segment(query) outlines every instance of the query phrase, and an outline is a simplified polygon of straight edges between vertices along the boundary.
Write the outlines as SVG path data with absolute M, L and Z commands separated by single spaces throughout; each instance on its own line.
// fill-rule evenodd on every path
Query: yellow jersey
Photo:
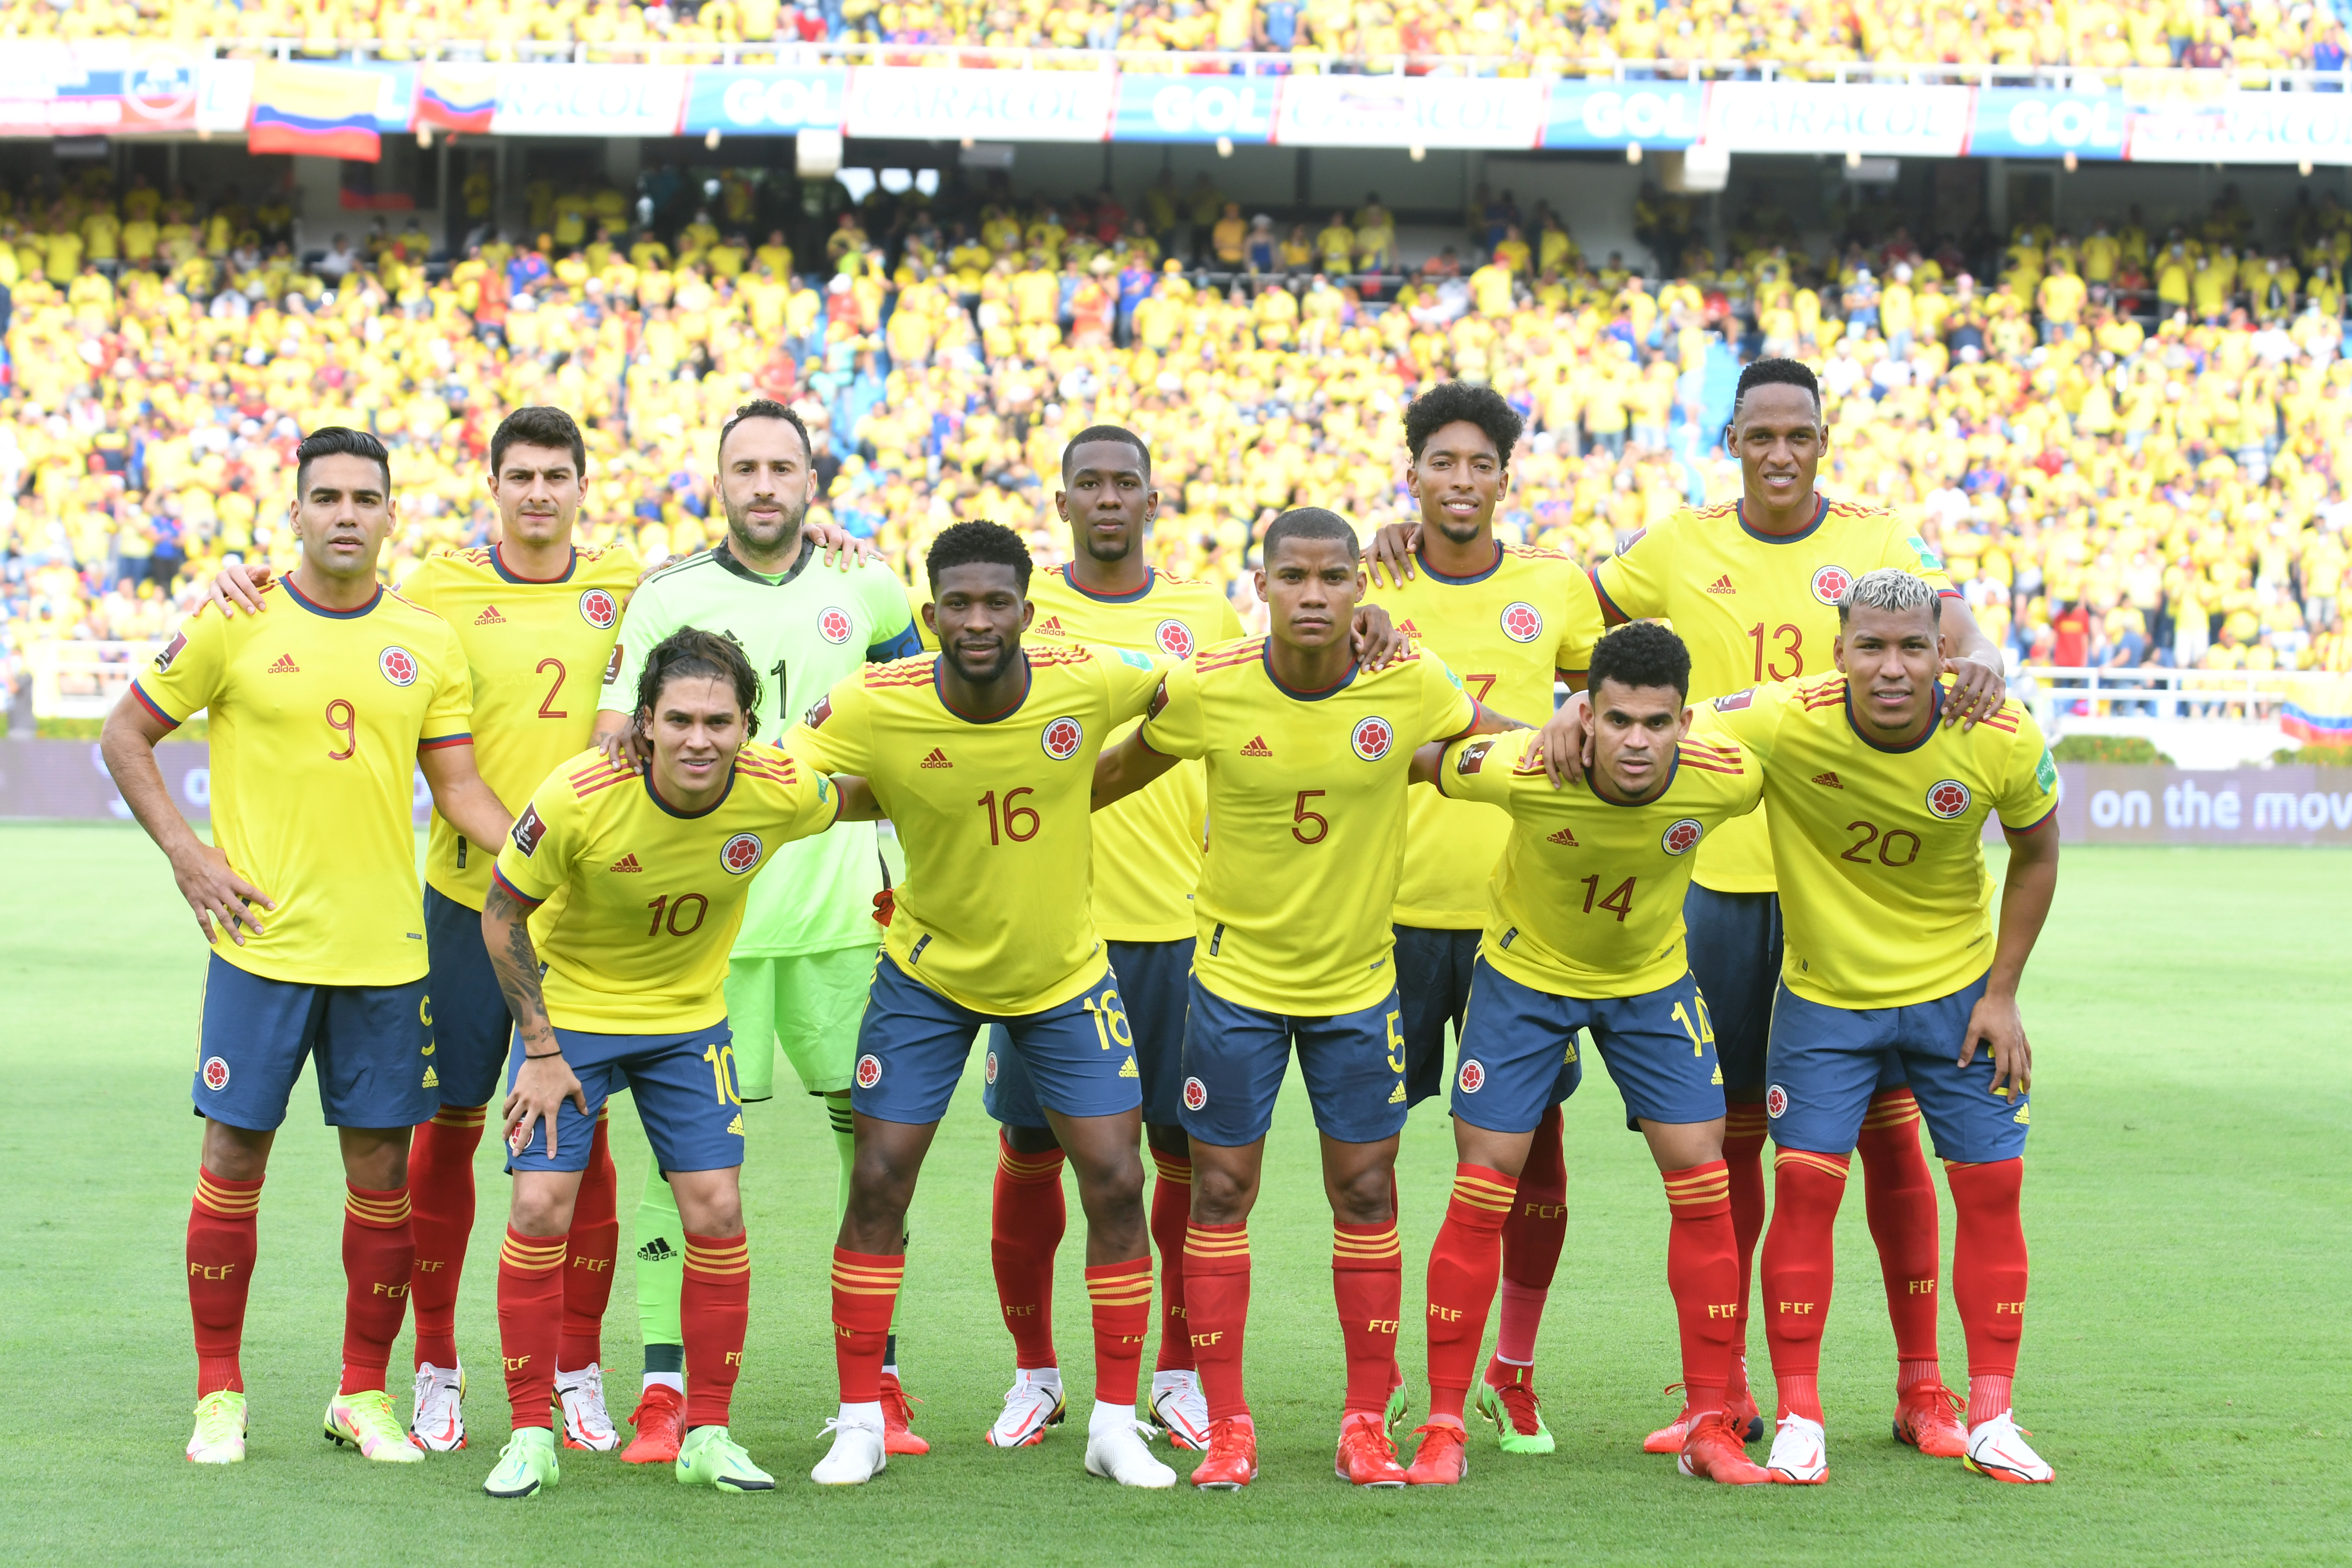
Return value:
M 828 779 L 772 744 L 754 741 L 738 752 L 725 795 L 700 812 L 682 812 L 661 799 L 649 770 L 608 764 L 600 750 L 582 751 L 561 763 L 533 791 L 497 858 L 493 879 L 532 912 L 529 928 L 543 970 L 543 993 L 551 1024 L 609 1034 L 682 1033 L 709 1026 L 727 1016 L 723 987 L 750 887 L 783 845 L 826 830 L 839 816 L 840 795 Z
M 1517 982 L 1550 994 L 1596 999 L 1634 996 L 1674 984 L 1686 970 L 1683 903 L 1700 843 L 1721 826 L 1756 809 L 1764 783 L 1725 731 L 1697 722 L 1678 747 L 1665 786 L 1653 800 L 1622 805 L 1596 794 L 1587 780 L 1554 791 L 1541 762 L 1526 758 L 1534 731 L 1471 739 L 1449 746 L 1437 784 L 1448 797 L 1497 808 L 1510 822 L 1507 846 L 1493 873 L 1481 950 L 1487 963 Z
M 1402 587 L 1375 587 L 1368 602 L 1382 605 L 1414 647 L 1427 648 L 1457 671 L 1470 694 L 1493 711 L 1538 726 L 1552 714 L 1555 676 L 1581 680 L 1592 645 L 1605 629 L 1597 595 L 1583 567 L 1559 551 L 1497 544 L 1495 564 L 1475 576 L 1445 577 L 1417 560 L 1414 579 Z M 1487 922 L 1487 880 L 1509 837 L 1509 817 L 1488 805 L 1428 789 L 1409 792 L 1404 866 L 1393 918 L 1398 924 L 1432 929 L 1477 930 Z
M 1083 890 L 1091 877 L 1090 799 L 1096 759 L 1108 733 L 1145 711 L 1166 664 L 1139 653 L 1075 645 L 1042 645 L 1023 650 L 1028 679 L 1021 700 L 1003 712 L 973 719 L 949 708 L 937 686 L 938 654 L 873 666 L 836 685 L 786 740 L 788 749 L 827 773 L 864 776 L 896 829 L 908 858 L 884 947 L 907 973 L 959 1005 L 992 1016 L 1014 1016 L 1050 1008 L 1082 994 L 1101 979 L 1108 965 Z
M 1139 733 L 1142 742 L 1161 754 L 1205 760 L 1210 830 L 1195 910 L 1194 973 L 1209 991 L 1228 1001 L 1289 1016 L 1331 1016 L 1373 1005 L 1393 988 L 1391 912 L 1401 875 L 1411 754 L 1421 744 L 1461 736 L 1476 721 L 1476 706 L 1447 665 L 1431 654 L 1411 651 L 1378 672 L 1356 668 L 1344 681 L 1322 691 L 1297 693 L 1281 685 L 1271 672 L 1265 637 L 1249 637 L 1205 649 L 1168 673 Z
M 380 588 L 366 607 L 347 611 L 323 609 L 282 578 L 264 589 L 266 614 L 229 616 L 207 605 L 190 617 L 132 686 L 136 697 L 159 721 L 173 726 L 207 710 L 213 837 L 232 868 L 276 903 L 263 917 L 265 935 L 214 943 L 224 960 L 263 978 L 318 984 L 380 986 L 405 984 L 427 973 L 414 833 L 415 760 L 420 750 L 469 743 L 470 693 L 464 652 L 446 622 L 392 591 Z
M 502 803 L 515 810 L 561 762 L 587 746 L 595 721 L 599 683 L 611 660 L 620 616 L 639 576 L 640 562 L 625 545 L 577 549 L 562 574 L 541 581 L 514 574 L 493 546 L 435 552 L 403 584 L 405 595 L 443 617 L 455 632 L 468 664 L 474 700 L 473 729 L 478 771 Z M 497 847 L 472 846 L 436 812 L 432 818 L 425 863 L 425 882 L 447 898 L 478 910 L 487 894 Z
M 1205 823 L 1205 773 L 1197 762 L 1186 762 L 1094 816 L 1093 911 L 1098 932 L 1108 942 L 1178 942 L 1193 935 L 1192 896 L 1201 876 Z M 1145 588 L 1130 595 L 1099 596 L 1076 584 L 1066 564 L 1034 575 L 1028 595 L 1037 609 L 1028 636 L 1124 649 L 1159 658 L 1188 659 L 1196 648 L 1240 638 L 1243 627 L 1221 588 L 1153 570 Z M 1117 745 L 1136 725 L 1127 722 L 1106 735 L 1105 746 Z
M 1691 650 L 1691 700 L 1701 700 L 1763 683 L 1824 676 L 1834 671 L 1835 603 L 1853 580 L 1872 570 L 1892 565 L 1922 576 L 1955 604 L 1959 598 L 1935 552 L 1893 510 L 1820 497 L 1814 522 L 1793 535 L 1774 536 L 1748 528 L 1740 501 L 1680 510 L 1635 536 L 1622 553 L 1594 569 L 1594 581 L 1609 620 L 1667 619 Z M 1764 808 L 1715 834 L 1701 852 L 1694 879 L 1703 887 L 1724 892 L 1769 892 L 1777 888 L 1766 821 L 1772 806 L 1769 797 Z
M 1981 850 L 1985 818 L 1994 812 L 2010 832 L 2044 829 L 2058 801 L 2059 776 L 2035 721 L 2013 700 L 1971 730 L 1943 727 L 1941 686 L 1927 732 L 1907 748 L 1891 750 L 1862 735 L 1853 722 L 1845 676 L 1774 685 L 1715 699 L 1716 718 L 1765 775 L 1773 859 L 1780 876 L 1785 940 L 1782 980 L 1795 994 L 1829 1005 L 1860 1010 L 1906 1005 L 1950 995 L 1986 973 L 1994 957 L 1993 885 Z

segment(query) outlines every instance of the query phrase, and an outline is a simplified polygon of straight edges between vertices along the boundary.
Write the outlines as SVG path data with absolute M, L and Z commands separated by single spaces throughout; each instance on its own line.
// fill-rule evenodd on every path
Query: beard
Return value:
M 749 506 L 738 506 L 722 496 L 721 503 L 730 537 L 760 555 L 772 555 L 800 533 L 808 507 L 805 500 L 797 506 L 788 501 L 782 502 L 782 520 L 772 535 L 763 538 L 749 520 Z
M 1017 641 L 1007 639 L 1001 647 L 997 657 L 987 666 L 976 668 L 968 660 L 961 649 L 950 650 L 950 657 L 959 674 L 969 683 L 975 686 L 990 685 L 1006 676 L 1022 651 Z
M 1132 554 L 1137 543 L 1137 534 L 1129 533 L 1122 542 L 1115 543 L 1100 540 L 1088 529 L 1081 528 L 1078 531 L 1083 548 L 1091 559 L 1099 563 L 1108 564 L 1123 561 Z
M 1435 530 L 1455 544 L 1466 544 L 1475 540 L 1486 521 L 1485 517 L 1460 518 L 1440 508 L 1433 524 Z

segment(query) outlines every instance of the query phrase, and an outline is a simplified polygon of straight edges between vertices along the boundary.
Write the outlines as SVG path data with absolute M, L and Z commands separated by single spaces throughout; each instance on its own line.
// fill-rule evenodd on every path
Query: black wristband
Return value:
M 559 1048 L 557 1052 L 544 1053 L 535 1056 L 526 1053 L 523 1058 L 526 1061 L 554 1058 L 562 1056 L 562 1051 Z

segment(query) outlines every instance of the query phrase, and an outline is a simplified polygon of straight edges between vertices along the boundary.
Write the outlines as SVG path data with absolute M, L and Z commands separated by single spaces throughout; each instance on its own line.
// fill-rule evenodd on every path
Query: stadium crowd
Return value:
M 718 538 L 709 486 L 714 431 L 730 408 L 757 395 L 799 403 L 824 441 L 824 516 L 877 542 L 911 580 L 928 541 L 952 521 L 989 517 L 1024 529 L 1042 560 L 1067 553 L 1051 497 L 1066 436 L 1097 420 L 1131 425 L 1151 439 L 1162 501 L 1153 547 L 1168 570 L 1228 584 L 1246 623 L 1257 613 L 1245 572 L 1253 528 L 1288 505 L 1332 504 L 1366 531 L 1402 517 L 1401 407 L 1436 378 L 1486 379 L 1529 417 L 1497 531 L 1595 563 L 1682 504 L 1738 494 L 1738 471 L 1701 433 L 1719 427 L 1738 360 L 1789 352 L 1820 369 L 1832 437 L 1824 489 L 1902 509 L 1941 552 L 1987 630 L 2032 663 L 2352 669 L 2341 628 L 2348 477 L 2335 468 L 2352 405 L 2337 270 L 2352 245 L 2352 218 L 2330 203 L 2296 208 L 2289 243 L 2265 247 L 2234 194 L 2193 228 L 2151 235 L 2136 220 L 2078 236 L 2022 226 L 1980 279 L 1951 239 L 1924 248 L 1901 229 L 1821 258 L 1755 212 L 1720 262 L 1695 245 L 1665 282 L 1583 254 L 1555 214 L 1477 204 L 1461 244 L 1383 287 L 1349 269 L 1393 251 L 1392 221 L 1376 202 L 1279 240 L 1209 191 L 1150 193 L 1132 216 L 1114 198 L 971 207 L 970 230 L 918 197 L 877 194 L 813 253 L 696 215 L 668 239 L 615 230 L 619 193 L 534 188 L 531 210 L 555 238 L 478 245 L 445 271 L 415 226 L 297 259 L 283 204 L 212 204 L 96 177 L 66 189 L 18 190 L 0 218 L 9 379 L 0 402 L 0 626 L 12 677 L 44 639 L 157 639 L 226 559 L 283 556 L 288 457 L 301 430 L 336 423 L 373 429 L 390 444 L 403 520 L 389 553 L 396 582 L 436 548 L 485 542 L 494 515 L 481 483 L 487 437 L 508 407 L 550 402 L 578 412 L 591 441 L 587 531 L 658 560 Z M 1161 253 L 1183 199 L 1225 215 L 1198 230 L 1200 266 Z M 1662 245 L 1675 241 L 1675 213 L 1653 198 L 1643 213 Z M 731 184 L 715 202 L 723 218 L 751 211 Z
M 647 44 L 790 44 L 823 42 L 1112 49 L 1128 54 L 1273 51 L 1293 56 L 1290 69 L 1444 70 L 1446 58 L 1478 58 L 1482 68 L 1506 75 L 1632 62 L 1678 68 L 1777 63 L 1788 76 L 1842 62 L 2124 68 L 2341 68 L 2346 59 L 2341 26 L 2330 6 L 2314 0 L 2010 0 L 1985 5 L 1942 0 L 1919 7 L 1762 3 L 1759 0 L 1591 0 L 1573 7 L 1527 0 L 1480 0 L 1465 8 L 1416 0 L 972 0 L 921 5 L 888 0 L 522 0 L 486 6 L 434 0 L 14 0 L 0 7 L 0 37 L 72 39 L 135 37 L 180 41 L 288 39 L 331 54 L 338 39 L 377 38 L 386 58 L 405 58 L 421 45 L 483 45 L 489 58 L 509 58 L 520 45 L 580 43 L 600 58 L 630 59 Z

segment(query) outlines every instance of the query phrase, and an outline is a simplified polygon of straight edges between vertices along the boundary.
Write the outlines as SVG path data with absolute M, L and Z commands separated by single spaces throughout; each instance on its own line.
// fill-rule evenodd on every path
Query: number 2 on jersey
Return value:
M 551 657 L 541 659 L 535 668 L 534 674 L 545 674 L 551 668 L 555 671 L 555 678 L 538 709 L 538 717 L 561 721 L 568 718 L 568 712 L 553 706 L 566 678 L 565 667 L 560 659 Z

